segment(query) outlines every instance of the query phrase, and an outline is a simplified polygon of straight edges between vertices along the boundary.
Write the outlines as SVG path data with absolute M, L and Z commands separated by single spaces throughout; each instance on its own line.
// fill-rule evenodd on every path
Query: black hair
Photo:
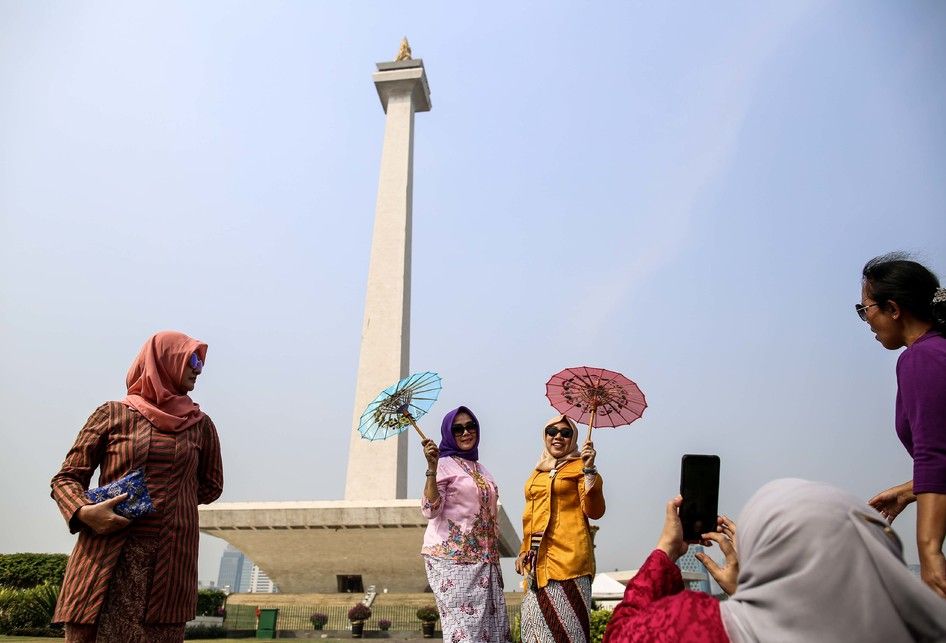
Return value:
M 906 253 L 892 252 L 872 259 L 865 264 L 862 274 L 867 294 L 884 309 L 889 309 L 889 302 L 893 302 L 919 321 L 931 323 L 934 330 L 946 337 L 946 300 L 934 303 L 933 299 L 940 287 L 940 283 L 936 275 L 926 267 L 910 258 Z

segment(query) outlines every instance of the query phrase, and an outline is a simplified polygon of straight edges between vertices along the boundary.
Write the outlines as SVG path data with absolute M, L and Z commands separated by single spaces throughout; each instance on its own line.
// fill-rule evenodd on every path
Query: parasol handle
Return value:
M 596 412 L 596 407 L 592 407 L 591 415 L 589 420 L 588 429 L 586 440 L 586 442 L 591 441 L 592 431 L 594 427 L 594 424 Z
M 404 415 L 409 421 L 420 437 L 422 441 L 426 441 L 428 438 L 422 431 L 416 423 L 412 415 L 405 413 Z

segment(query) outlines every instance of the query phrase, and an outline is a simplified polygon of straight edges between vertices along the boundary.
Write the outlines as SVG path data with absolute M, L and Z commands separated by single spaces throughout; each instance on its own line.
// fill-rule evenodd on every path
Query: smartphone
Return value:
M 699 542 L 702 534 L 717 530 L 719 476 L 720 470 L 720 458 L 716 455 L 687 454 L 682 456 L 680 494 L 683 499 L 679 512 L 683 530 L 684 541 L 691 543 Z

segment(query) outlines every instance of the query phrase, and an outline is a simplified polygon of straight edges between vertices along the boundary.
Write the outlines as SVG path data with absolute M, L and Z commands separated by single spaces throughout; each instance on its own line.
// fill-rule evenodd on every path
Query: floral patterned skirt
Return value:
M 503 590 L 502 574 L 499 565 L 487 563 L 461 564 L 445 559 L 424 556 L 427 579 L 436 599 L 440 617 L 444 643 L 458 643 L 462 641 L 493 643 L 504 643 L 511 640 L 510 631 Z
M 91 625 L 70 623 L 65 624 L 65 643 L 178 643 L 183 641 L 185 624 L 144 624 L 144 620 L 159 542 L 157 538 L 130 536 L 124 546 L 109 584 L 108 591 L 96 624 Z

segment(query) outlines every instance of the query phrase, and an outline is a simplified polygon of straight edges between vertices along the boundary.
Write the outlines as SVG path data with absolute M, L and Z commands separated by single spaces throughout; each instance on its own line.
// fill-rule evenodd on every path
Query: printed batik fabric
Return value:
M 436 599 L 444 643 L 458 643 L 462 641 L 503 643 L 511 640 L 509 624 L 505 603 L 501 571 L 499 565 L 488 563 L 462 564 L 424 555 L 428 581 Z
M 108 592 L 96 624 L 85 625 L 65 623 L 65 643 L 181 643 L 184 639 L 185 624 L 145 624 L 143 621 L 148 602 L 148 591 L 152 583 L 156 557 L 159 549 L 159 540 L 155 538 L 143 538 L 131 537 L 126 541 L 109 584 Z
M 499 564 L 499 546 L 497 516 L 498 489 L 492 477 L 484 467 L 476 462 L 468 462 L 460 458 L 441 458 L 438 464 L 438 498 L 434 503 L 425 497 L 422 502 L 422 514 L 429 519 L 421 554 L 436 558 L 445 559 L 464 564 L 486 563 Z
M 107 485 L 85 491 L 86 497 L 94 503 L 99 503 L 123 494 L 128 496 L 125 500 L 114 507 L 114 512 L 129 519 L 139 518 L 153 512 L 155 508 L 149 495 L 143 470 L 137 469 L 126 476 Z
M 527 591 L 521 607 L 521 639 L 523 643 L 586 643 L 589 639 L 590 622 L 589 613 L 591 602 L 591 576 L 583 576 L 578 578 L 561 581 L 549 581 L 545 587 Z

